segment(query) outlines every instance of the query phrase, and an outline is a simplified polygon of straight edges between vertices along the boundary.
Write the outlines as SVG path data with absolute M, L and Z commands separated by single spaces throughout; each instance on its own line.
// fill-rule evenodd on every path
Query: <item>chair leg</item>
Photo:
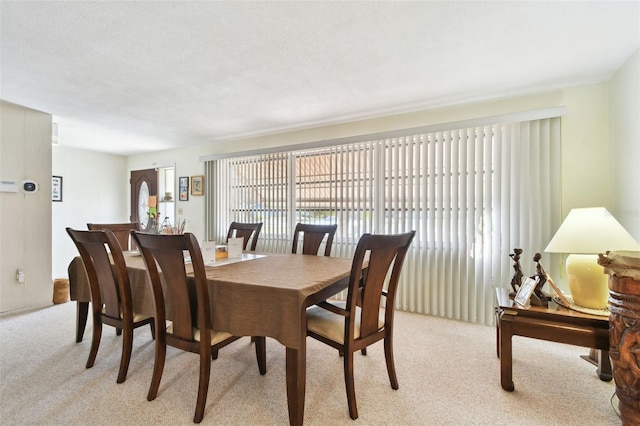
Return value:
M 133 336 L 133 327 L 125 327 L 123 335 L 123 343 L 121 359 L 119 372 L 117 380 L 117 383 L 123 383 L 126 379 L 128 368 L 130 362 L 132 350 Z
M 102 328 L 101 313 L 94 313 L 93 318 L 93 323 L 92 340 L 89 357 L 87 361 L 86 368 L 91 368 L 94 364 L 97 354 L 101 338 Z
M 211 358 L 212 360 L 216 360 L 218 358 L 219 352 L 218 350 L 212 350 L 211 353 Z
M 361 354 L 364 356 L 368 355 L 367 354 L 367 349 L 366 347 L 362 349 L 361 350 Z
M 150 402 L 156 398 L 162 376 L 166 355 L 166 336 L 161 330 L 156 337 L 155 346 L 155 356 L 153 374 L 147 398 Z
M 387 369 L 391 385 L 394 390 L 400 389 L 399 388 L 395 367 L 393 353 L 392 340 L 390 335 L 387 335 L 384 340 L 384 349 Z
M 119 336 L 122 334 L 122 330 L 121 328 L 117 328 L 116 326 L 116 335 Z
M 358 418 L 358 414 L 355 394 L 354 373 L 354 365 L 353 352 L 349 351 L 344 354 L 344 373 L 346 390 L 350 417 L 354 420 Z
M 156 338 L 155 333 L 155 321 L 153 321 L 149 323 L 150 325 L 150 332 L 151 330 L 152 339 L 156 340 L 154 339 Z
M 76 342 L 82 342 L 88 316 L 89 302 L 77 302 L 77 313 L 76 320 L 77 324 L 76 335 Z
M 265 376 L 266 372 L 266 338 L 263 336 L 257 336 L 253 337 L 255 344 L 255 348 L 258 365 L 260 374 Z
M 194 415 L 194 423 L 199 423 L 202 421 L 206 404 L 210 373 L 211 359 L 208 353 L 200 353 L 200 364 L 199 383 L 195 414 Z

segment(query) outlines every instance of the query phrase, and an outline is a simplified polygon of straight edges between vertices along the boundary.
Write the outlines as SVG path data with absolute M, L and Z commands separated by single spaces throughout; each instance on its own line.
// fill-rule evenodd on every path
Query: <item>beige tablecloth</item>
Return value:
M 137 312 L 152 315 L 154 311 L 152 291 L 142 256 L 124 252 L 125 261 L 128 267 L 128 271 L 134 302 L 134 311 Z M 86 272 L 84 265 L 80 256 L 76 256 L 71 262 L 68 267 L 70 299 L 80 302 L 91 302 L 91 297 L 90 289 Z
M 302 330 L 301 313 L 306 306 L 307 297 L 315 294 L 330 285 L 347 277 L 350 272 L 351 260 L 330 257 L 290 254 L 269 254 L 265 257 L 216 267 L 206 267 L 212 311 L 212 321 L 214 329 L 241 336 L 265 336 L 274 338 L 287 347 L 298 349 Z M 154 315 L 152 292 L 142 257 L 125 253 L 133 295 L 134 311 Z M 70 290 L 71 300 L 85 302 L 90 301 L 89 286 L 81 259 L 77 256 L 69 266 Z

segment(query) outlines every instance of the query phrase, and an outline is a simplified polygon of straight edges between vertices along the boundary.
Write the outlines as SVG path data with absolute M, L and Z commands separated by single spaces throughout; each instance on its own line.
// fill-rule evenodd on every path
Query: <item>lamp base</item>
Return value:
M 575 304 L 585 307 L 595 309 L 605 309 L 608 305 L 609 292 L 608 283 L 608 277 L 605 273 L 603 267 L 597 263 L 598 255 L 572 254 L 568 256 L 566 263 L 566 270 L 570 290 Z

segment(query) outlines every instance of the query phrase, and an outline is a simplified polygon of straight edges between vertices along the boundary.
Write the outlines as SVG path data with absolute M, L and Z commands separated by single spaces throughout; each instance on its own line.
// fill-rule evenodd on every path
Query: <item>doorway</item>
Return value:
M 140 222 L 140 230 L 148 231 L 152 224 L 149 215 L 149 196 L 157 196 L 157 184 L 158 182 L 157 169 L 147 169 L 143 170 L 131 171 L 130 183 L 131 203 L 131 213 L 130 218 L 131 222 Z
M 150 213 L 155 214 L 157 219 L 156 225 L 156 229 L 162 229 L 160 224 L 170 226 L 175 222 L 175 166 L 150 169 L 133 171 L 132 170 L 130 178 L 131 208 L 130 218 L 132 222 L 139 222 L 141 231 L 150 231 L 155 222 L 151 220 Z M 155 205 L 149 206 L 150 199 Z M 149 197 L 156 197 L 152 199 Z

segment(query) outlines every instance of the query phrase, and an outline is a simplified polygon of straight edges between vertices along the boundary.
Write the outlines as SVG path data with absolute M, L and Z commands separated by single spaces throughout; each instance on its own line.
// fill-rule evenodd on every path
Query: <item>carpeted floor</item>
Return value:
M 355 422 L 349 419 L 342 370 L 342 362 L 336 351 L 309 338 L 307 353 L 307 380 L 305 424 L 312 425 L 606 425 L 620 425 L 613 383 L 599 381 L 594 366 L 579 358 L 589 349 L 519 337 L 514 337 L 513 368 L 515 391 L 511 393 L 501 390 L 494 328 L 417 314 L 398 312 L 396 317 L 395 354 L 400 389 L 394 392 L 389 385 L 381 343 L 371 346 L 366 357 L 356 354 L 355 365 L 357 402 L 360 416 Z M 133 354 L 126 382 L 116 385 L 121 343 L 113 328 L 105 326 L 95 366 L 85 370 L 91 335 L 90 319 L 83 343 L 75 343 L 75 303 L 70 302 L 34 311 L 0 317 L 0 425 L 107 425 L 191 424 L 195 407 L 198 370 L 198 356 L 168 348 L 168 355 L 158 397 L 152 403 L 146 400 L 153 362 L 153 345 L 148 327 L 135 331 Z M 267 339 L 267 375 L 259 376 L 254 350 L 249 338 L 244 338 L 221 350 L 218 360 L 213 361 L 208 399 L 203 424 L 230 425 L 287 425 L 288 421 L 285 386 L 285 355 L 283 346 L 273 339 Z

